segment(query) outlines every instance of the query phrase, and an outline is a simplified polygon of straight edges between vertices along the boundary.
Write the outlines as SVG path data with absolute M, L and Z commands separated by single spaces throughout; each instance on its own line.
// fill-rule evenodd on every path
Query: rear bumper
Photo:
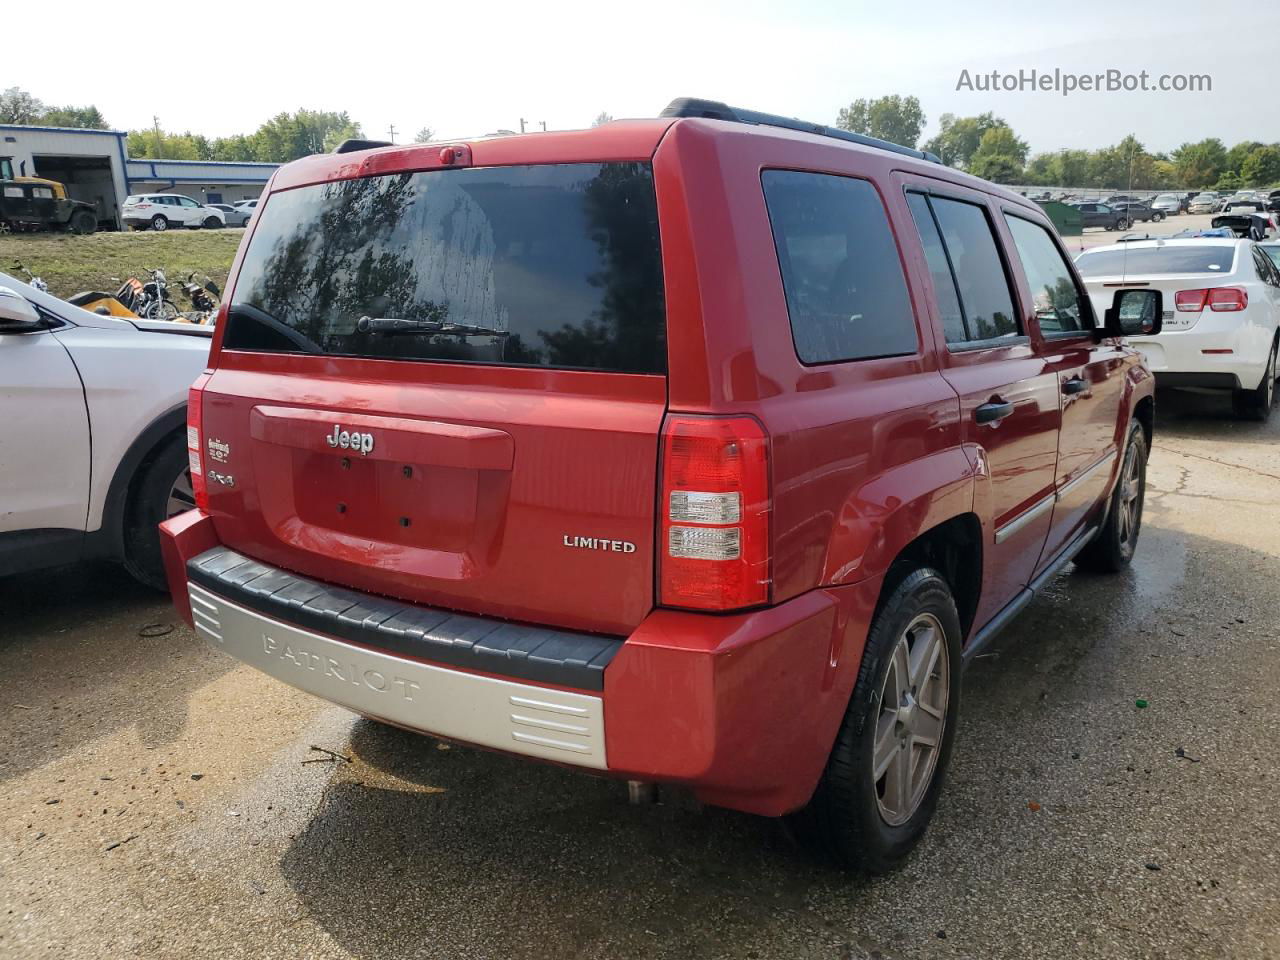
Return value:
M 220 546 L 209 517 L 192 510 L 161 525 L 166 570 L 177 608 L 210 644 L 285 682 L 355 711 L 428 734 L 539 759 L 579 766 L 623 778 L 672 782 L 690 786 L 703 802 L 766 815 L 779 815 L 807 804 L 824 766 L 859 669 L 865 637 L 879 591 L 878 578 L 842 588 L 813 591 L 775 607 L 741 614 L 714 616 L 656 609 L 626 638 L 598 638 L 393 604 L 399 614 L 380 611 L 389 601 L 333 587 L 329 623 L 284 604 L 270 607 L 255 596 L 299 577 L 252 562 L 235 584 L 192 573 L 198 557 L 218 556 Z M 442 619 L 454 625 L 402 644 L 388 639 L 387 625 Z M 553 636 L 552 645 L 529 638 Z
M 1150 338 L 1130 338 L 1130 343 L 1143 354 L 1158 383 L 1167 386 L 1209 386 L 1226 388 L 1255 387 L 1261 381 L 1270 352 L 1272 333 L 1254 325 L 1242 323 L 1230 315 L 1204 312 L 1191 330 L 1165 332 Z

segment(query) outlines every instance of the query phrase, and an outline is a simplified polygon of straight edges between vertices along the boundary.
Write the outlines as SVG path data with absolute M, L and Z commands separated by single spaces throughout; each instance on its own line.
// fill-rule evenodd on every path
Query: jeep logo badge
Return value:
M 341 430 L 340 425 L 334 424 L 332 434 L 325 437 L 328 445 L 335 448 L 348 449 L 360 452 L 362 456 L 369 454 L 374 446 L 374 438 L 372 434 L 365 432 Z

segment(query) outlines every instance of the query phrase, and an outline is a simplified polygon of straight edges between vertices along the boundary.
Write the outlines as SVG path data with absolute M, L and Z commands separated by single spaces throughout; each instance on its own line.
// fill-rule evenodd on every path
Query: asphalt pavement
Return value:
M 1264 958 L 1280 956 L 1280 818 L 1277 813 L 1280 656 L 1280 413 L 1265 425 L 1234 422 L 1224 399 L 1161 393 L 1142 538 L 1133 568 L 1116 578 L 1065 572 L 967 673 L 954 764 L 935 822 L 920 849 L 898 874 L 872 881 L 847 878 L 796 845 L 783 823 L 694 806 L 675 795 L 657 806 L 629 807 L 624 784 L 421 738 L 373 724 L 262 676 L 207 648 L 154 596 L 111 565 L 87 565 L 0 580 L 0 958 L 84 958 L 704 958 Z

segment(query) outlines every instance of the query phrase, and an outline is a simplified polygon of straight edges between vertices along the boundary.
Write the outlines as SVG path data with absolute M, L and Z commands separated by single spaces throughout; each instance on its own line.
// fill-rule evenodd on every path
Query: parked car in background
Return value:
M 121 209 L 122 219 L 127 226 L 134 229 L 168 230 L 172 225 L 193 228 L 220 228 L 226 225 L 225 214 L 211 205 L 203 205 L 184 195 L 174 194 L 149 194 L 127 197 Z
M 1158 382 L 1165 385 L 1231 390 L 1236 415 L 1249 419 L 1266 419 L 1272 410 L 1280 313 L 1280 270 L 1258 244 L 1246 239 L 1199 238 L 1141 241 L 1095 248 L 1078 255 L 1076 262 L 1096 307 L 1108 303 L 1117 283 L 1162 291 L 1166 307 L 1163 329 L 1158 336 L 1134 336 L 1130 341 L 1143 352 Z
M 1187 206 L 1186 198 L 1178 194 L 1169 193 L 1158 195 L 1150 204 L 1152 209 L 1161 213 L 1166 216 L 1178 215 L 1186 210 Z
M 933 813 L 956 729 L 962 667 L 1068 562 L 1109 573 L 1127 566 L 1137 543 L 1154 409 L 1152 377 L 1123 334 L 1161 328 L 1159 292 L 1119 289 L 1095 312 L 1048 217 L 1031 201 L 893 144 L 705 101 L 676 100 L 662 116 L 584 130 L 309 157 L 282 167 L 238 258 L 209 373 L 192 388 L 188 437 L 197 508 L 162 525 L 170 581 L 180 613 L 220 650 L 325 699 L 408 729 L 630 780 L 683 783 L 706 802 L 773 817 L 803 810 L 800 829 L 846 864 L 880 872 L 900 863 L 922 835 Z
M 207 365 L 211 328 L 158 321 L 127 320 L 86 311 L 0 273 L 0 382 L 3 386 L 5 416 L 0 419 L 0 450 L 25 453 L 0 456 L 0 490 L 4 490 L 4 509 L 0 511 L 0 575 L 99 556 L 118 558 L 139 581 L 162 590 L 165 584 L 156 524 L 194 505 L 189 475 L 185 427 L 188 387 Z
M 1227 213 L 1236 212 L 1253 212 L 1264 213 L 1266 209 L 1266 202 L 1252 195 L 1246 196 L 1237 196 L 1227 199 L 1223 204 L 1221 212 Z
M 1217 207 L 1218 199 L 1215 194 L 1209 193 L 1200 193 L 1189 202 L 1188 209 L 1189 214 L 1206 214 L 1214 212 Z
M 1165 211 L 1153 208 L 1146 203 L 1131 201 L 1116 203 L 1112 207 L 1127 217 L 1131 225 L 1135 222 L 1159 222 L 1166 218 Z
M 252 210 L 243 210 L 232 205 L 220 203 L 211 203 L 207 205 L 222 212 L 224 216 L 226 226 L 233 227 L 242 227 L 247 223 L 252 214 Z
M 1280 213 L 1280 190 L 1276 190 L 1270 192 L 1267 196 L 1267 211 L 1275 213 Z
M 1263 241 L 1275 228 L 1270 214 L 1265 214 L 1249 209 L 1244 209 L 1215 214 L 1211 222 L 1212 228 L 1229 228 L 1235 236 L 1247 238 L 1256 241 Z
M 1123 211 L 1103 203 L 1093 202 L 1082 202 L 1073 205 L 1080 211 L 1082 228 L 1100 227 L 1106 230 L 1127 230 L 1133 225 L 1132 219 Z
M 235 209 L 247 211 L 251 216 L 258 206 L 259 201 L 258 197 L 253 199 L 239 201 L 233 205 L 237 208 Z

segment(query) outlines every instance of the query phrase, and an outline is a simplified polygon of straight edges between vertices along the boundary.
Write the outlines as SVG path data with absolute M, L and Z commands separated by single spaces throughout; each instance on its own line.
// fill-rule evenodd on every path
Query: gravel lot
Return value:
M 1280 599 L 1280 415 L 1266 425 L 1234 423 L 1222 400 L 1161 393 L 1145 528 L 1134 568 L 1116 579 L 1067 572 L 968 674 L 955 765 L 934 826 L 920 850 L 898 875 L 872 882 L 849 880 L 798 850 L 781 824 L 675 802 L 630 808 L 623 785 L 385 730 L 267 679 L 206 648 L 154 597 L 109 566 L 87 566 L 0 580 L 0 957 L 99 958 L 717 957 L 734 958 L 1259 958 L 1280 956 L 1280 817 L 1276 817 Z M 312 744 L 352 758 L 335 762 Z

